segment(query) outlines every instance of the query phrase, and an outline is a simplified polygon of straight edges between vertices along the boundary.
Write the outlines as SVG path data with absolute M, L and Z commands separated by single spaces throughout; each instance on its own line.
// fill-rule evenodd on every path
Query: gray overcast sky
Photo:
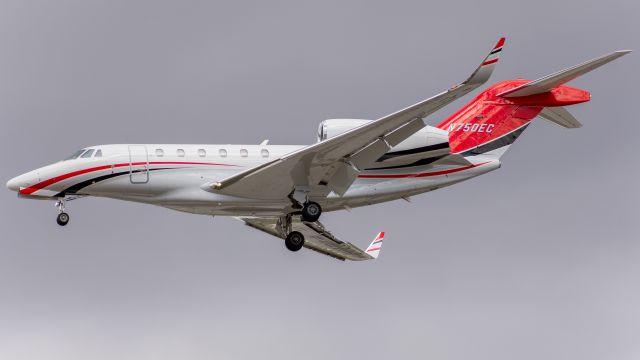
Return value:
M 59 229 L 52 203 L 21 200 L 7 190 L 0 192 L 0 359 L 321 359 L 364 358 L 637 360 L 640 356 L 640 271 L 638 163 L 636 152 L 640 127 L 637 112 L 640 54 L 634 53 L 571 83 L 592 91 L 592 102 L 570 108 L 585 127 L 569 131 L 541 121 L 530 127 L 505 157 L 500 170 L 465 183 L 414 198 L 414 203 L 398 202 L 324 215 L 324 222 L 338 235 L 363 247 L 380 228 L 388 232 L 383 255 L 375 262 L 343 263 L 306 251 L 290 254 L 279 240 L 247 228 L 233 219 L 196 216 L 148 206 L 103 199 L 85 199 L 70 203 L 71 224 Z M 312 143 L 320 120 L 336 117 L 377 118 L 427 97 L 465 78 L 502 34 L 509 40 L 493 79 L 535 78 L 617 49 L 640 49 L 637 1 L 400 1 L 236 2 L 190 1 L 47 1 L 3 0 L 0 4 L 0 148 L 2 180 L 55 161 L 84 146 L 105 143 L 257 143 L 268 137 L 274 143 Z M 470 95 L 427 119 L 434 124 L 471 99 Z

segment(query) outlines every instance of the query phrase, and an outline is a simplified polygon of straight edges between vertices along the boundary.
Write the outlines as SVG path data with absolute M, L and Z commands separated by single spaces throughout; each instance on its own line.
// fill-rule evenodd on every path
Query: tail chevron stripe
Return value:
M 371 243 L 368 247 L 365 252 L 370 256 L 375 259 L 377 259 L 381 250 L 383 239 L 384 241 L 385 232 L 379 232 L 378 234 Z

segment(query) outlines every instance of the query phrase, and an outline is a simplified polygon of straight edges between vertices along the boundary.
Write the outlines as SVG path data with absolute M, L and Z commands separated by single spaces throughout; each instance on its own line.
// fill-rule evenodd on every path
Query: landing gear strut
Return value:
M 285 241 L 285 245 L 287 249 L 294 252 L 298 251 L 304 246 L 305 240 L 304 236 L 301 232 L 292 230 L 292 214 L 287 214 L 279 218 L 276 224 L 276 230 L 279 234 L 279 235 L 284 237 Z
M 322 208 L 319 204 L 315 202 L 310 201 L 305 203 L 303 207 L 301 216 L 303 221 L 310 222 L 314 222 L 319 219 L 322 212 Z
M 303 247 L 305 240 L 303 234 L 297 231 L 292 231 L 292 232 L 288 234 L 285 240 L 285 245 L 289 250 L 294 252 L 299 250 Z
M 65 207 L 64 199 L 62 200 L 58 200 L 55 204 L 55 206 L 59 209 L 59 213 L 56 219 L 58 225 L 63 226 L 67 225 L 69 221 L 70 217 L 69 216 L 65 211 L 64 213 Z

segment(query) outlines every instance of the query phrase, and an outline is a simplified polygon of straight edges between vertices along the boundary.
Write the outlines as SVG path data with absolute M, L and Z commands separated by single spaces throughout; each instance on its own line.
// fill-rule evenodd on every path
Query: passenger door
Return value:
M 148 154 L 147 149 L 145 145 L 129 145 L 130 169 L 130 182 L 134 184 L 141 184 L 148 183 L 149 179 L 149 167 Z

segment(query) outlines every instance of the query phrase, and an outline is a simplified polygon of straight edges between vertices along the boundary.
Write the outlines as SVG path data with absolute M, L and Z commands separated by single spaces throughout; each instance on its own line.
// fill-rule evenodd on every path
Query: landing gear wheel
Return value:
M 321 207 L 318 203 L 314 202 L 308 202 L 303 206 L 302 213 L 302 220 L 308 222 L 314 222 L 318 220 L 319 219 L 322 212 L 322 208 Z
M 68 223 L 70 218 L 68 214 L 64 212 L 60 212 L 62 213 L 59 213 L 56 220 L 59 226 L 64 226 Z
M 303 234 L 299 232 L 295 231 L 291 232 L 285 239 L 285 245 L 290 251 L 294 251 L 294 252 L 299 250 L 303 247 L 305 240 Z

